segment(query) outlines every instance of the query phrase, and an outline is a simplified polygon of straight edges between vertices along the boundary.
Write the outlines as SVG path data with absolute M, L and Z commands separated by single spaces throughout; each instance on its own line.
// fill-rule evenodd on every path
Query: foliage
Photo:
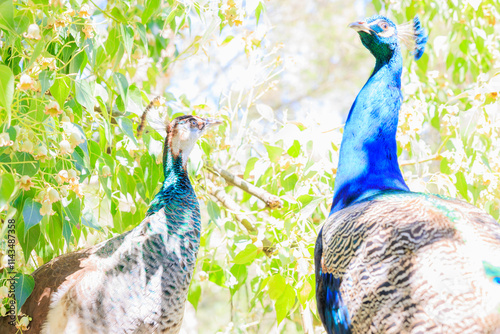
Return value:
M 317 231 L 329 212 L 342 127 L 327 104 L 327 113 L 321 113 L 308 105 L 307 99 L 321 100 L 328 91 L 341 91 L 352 82 L 352 93 L 338 102 L 345 114 L 374 63 L 355 35 L 333 14 L 337 10 L 354 22 L 353 8 L 333 2 L 321 11 L 311 1 L 312 11 L 296 9 L 294 0 L 276 4 L 258 1 L 213 1 L 205 2 L 148 0 L 95 2 L 34 0 L 0 3 L 1 56 L 0 75 L 0 217 L 3 221 L 1 269 L 6 267 L 7 219 L 16 219 L 17 270 L 25 274 L 60 254 L 90 245 L 131 229 L 141 221 L 161 179 L 162 130 L 150 125 L 141 138 L 135 132 L 144 106 L 157 94 L 165 97 L 157 111 L 170 118 L 181 112 L 221 117 L 226 123 L 201 141 L 191 157 L 189 172 L 204 208 L 204 223 L 197 269 L 187 298 L 197 311 L 196 317 L 204 321 L 198 332 L 256 333 L 321 331 L 314 300 L 313 250 Z M 403 77 L 404 102 L 398 135 L 400 163 L 411 189 L 462 198 L 499 217 L 500 179 L 500 118 L 498 96 L 500 88 L 499 16 L 500 4 L 495 1 L 375 1 L 366 7 L 367 15 L 381 11 L 402 24 L 418 14 L 431 37 L 423 58 L 417 62 L 406 56 Z M 290 61 L 291 55 L 300 56 L 281 44 L 290 23 L 278 14 L 285 11 L 310 32 L 303 44 L 318 42 L 308 53 L 316 57 L 300 64 Z M 282 207 L 272 209 L 255 196 L 227 182 L 209 167 L 215 165 L 271 194 L 280 196 Z M 196 78 L 196 86 L 207 85 L 200 99 L 181 89 L 180 77 L 187 73 Z M 333 67 L 342 85 L 328 85 L 328 78 L 313 81 L 329 71 L 330 54 L 340 57 L 342 66 Z M 197 71 L 196 62 L 213 69 L 220 65 L 220 72 Z M 314 16 L 336 27 L 325 32 Z M 214 311 L 230 314 L 222 321 L 214 321 Z M 33 289 L 26 275 L 18 286 Z M 217 60 L 235 52 L 235 62 Z M 206 76 L 230 82 L 206 82 Z M 269 242 L 273 247 L 268 257 L 265 251 Z M 345 48 L 345 43 L 356 45 L 359 49 Z M 293 77 L 297 67 L 305 70 Z

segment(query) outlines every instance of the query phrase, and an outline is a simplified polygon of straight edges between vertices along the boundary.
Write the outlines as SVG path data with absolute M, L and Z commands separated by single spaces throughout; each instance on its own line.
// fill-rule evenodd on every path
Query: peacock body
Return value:
M 352 105 L 344 130 L 340 153 L 331 212 L 318 235 L 315 251 L 316 288 L 318 311 L 328 333 L 500 333 L 500 287 L 497 276 L 487 269 L 500 265 L 500 226 L 490 215 L 463 201 L 427 194 L 410 192 L 402 177 L 397 160 L 396 134 L 399 110 L 402 102 L 401 83 L 402 59 L 398 37 L 406 41 L 411 37 L 415 46 L 415 59 L 421 56 L 427 39 L 417 17 L 411 25 L 397 26 L 384 16 L 375 16 L 351 25 L 359 34 L 363 44 L 376 58 L 375 69 Z
M 29 333 L 59 334 L 66 333 L 178 333 L 181 326 L 188 289 L 195 264 L 200 238 L 200 211 L 198 202 L 186 170 L 187 158 L 196 141 L 206 129 L 220 122 L 189 115 L 176 118 L 168 125 L 164 148 L 164 169 L 165 179 L 161 188 L 153 200 L 144 220 L 134 229 L 90 248 L 61 256 L 37 269 L 33 274 L 35 281 L 35 289 L 21 310 L 33 318 Z

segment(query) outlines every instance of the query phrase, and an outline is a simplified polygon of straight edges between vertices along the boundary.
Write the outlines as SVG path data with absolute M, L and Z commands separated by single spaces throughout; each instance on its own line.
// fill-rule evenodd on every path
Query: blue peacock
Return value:
M 195 264 L 200 238 L 200 211 L 198 202 L 186 170 L 187 159 L 196 141 L 207 129 L 222 122 L 185 114 L 174 119 L 167 125 L 167 134 L 164 144 L 163 154 L 164 180 L 161 188 L 154 198 L 144 220 L 134 229 L 90 248 L 61 256 L 37 269 L 33 274 L 35 281 L 34 291 L 21 310 L 33 318 L 29 333 L 59 334 L 64 333 L 167 333 L 171 334 L 179 332 L 183 318 L 185 301 Z M 5 324 L 0 324 L 1 333 L 16 329 Z
M 423 54 L 427 37 L 417 16 L 410 24 L 397 26 L 388 18 L 377 15 L 350 25 L 359 35 L 364 46 L 372 53 L 376 60 L 373 72 L 352 105 L 344 129 L 330 215 L 318 235 L 315 252 L 316 294 L 319 315 L 328 333 L 500 333 L 500 286 L 499 281 L 500 243 L 500 225 L 489 215 L 466 202 L 429 194 L 411 192 L 403 179 L 397 160 L 396 130 L 402 99 L 401 86 L 402 58 L 399 39 L 406 44 L 413 44 L 414 59 L 418 60 Z

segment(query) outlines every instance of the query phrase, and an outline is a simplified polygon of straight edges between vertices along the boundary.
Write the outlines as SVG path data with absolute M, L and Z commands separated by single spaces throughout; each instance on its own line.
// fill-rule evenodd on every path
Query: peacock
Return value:
M 319 315 L 328 333 L 500 333 L 500 266 L 500 227 L 494 218 L 474 206 L 462 201 L 431 194 L 411 192 L 403 179 L 398 163 L 396 137 L 398 115 L 402 102 L 401 84 L 402 58 L 399 40 L 413 47 L 414 59 L 418 60 L 423 53 L 428 38 L 417 16 L 408 24 L 398 26 L 386 17 L 377 15 L 349 25 L 358 33 L 363 44 L 376 59 L 373 72 L 357 96 L 347 117 L 340 149 L 331 211 L 318 235 L 315 247 L 316 296 Z
M 28 333 L 58 334 L 117 333 L 178 333 L 183 319 L 185 302 L 196 260 L 200 239 L 200 211 L 198 202 L 186 169 L 188 157 L 198 138 L 208 129 L 223 122 L 191 115 L 183 115 L 172 120 L 167 126 L 167 135 L 164 142 L 163 155 L 164 180 L 161 188 L 154 198 L 144 220 L 132 230 L 89 248 L 60 256 L 37 269 L 32 275 L 35 280 L 35 288 L 21 310 L 33 318 Z M 0 333 L 15 331 L 14 327 L 1 322 Z

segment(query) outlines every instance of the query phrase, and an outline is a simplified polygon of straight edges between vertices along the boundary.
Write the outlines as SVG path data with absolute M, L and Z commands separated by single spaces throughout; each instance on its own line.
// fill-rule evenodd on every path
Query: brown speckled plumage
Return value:
M 465 202 L 423 194 L 404 192 L 395 192 L 384 195 L 379 195 L 365 201 L 350 206 L 330 216 L 322 231 L 323 254 L 321 266 L 323 271 L 341 279 L 340 292 L 351 320 L 351 333 L 482 333 L 500 333 L 500 286 L 486 276 L 482 260 L 500 259 L 500 225 L 490 216 L 479 209 Z

